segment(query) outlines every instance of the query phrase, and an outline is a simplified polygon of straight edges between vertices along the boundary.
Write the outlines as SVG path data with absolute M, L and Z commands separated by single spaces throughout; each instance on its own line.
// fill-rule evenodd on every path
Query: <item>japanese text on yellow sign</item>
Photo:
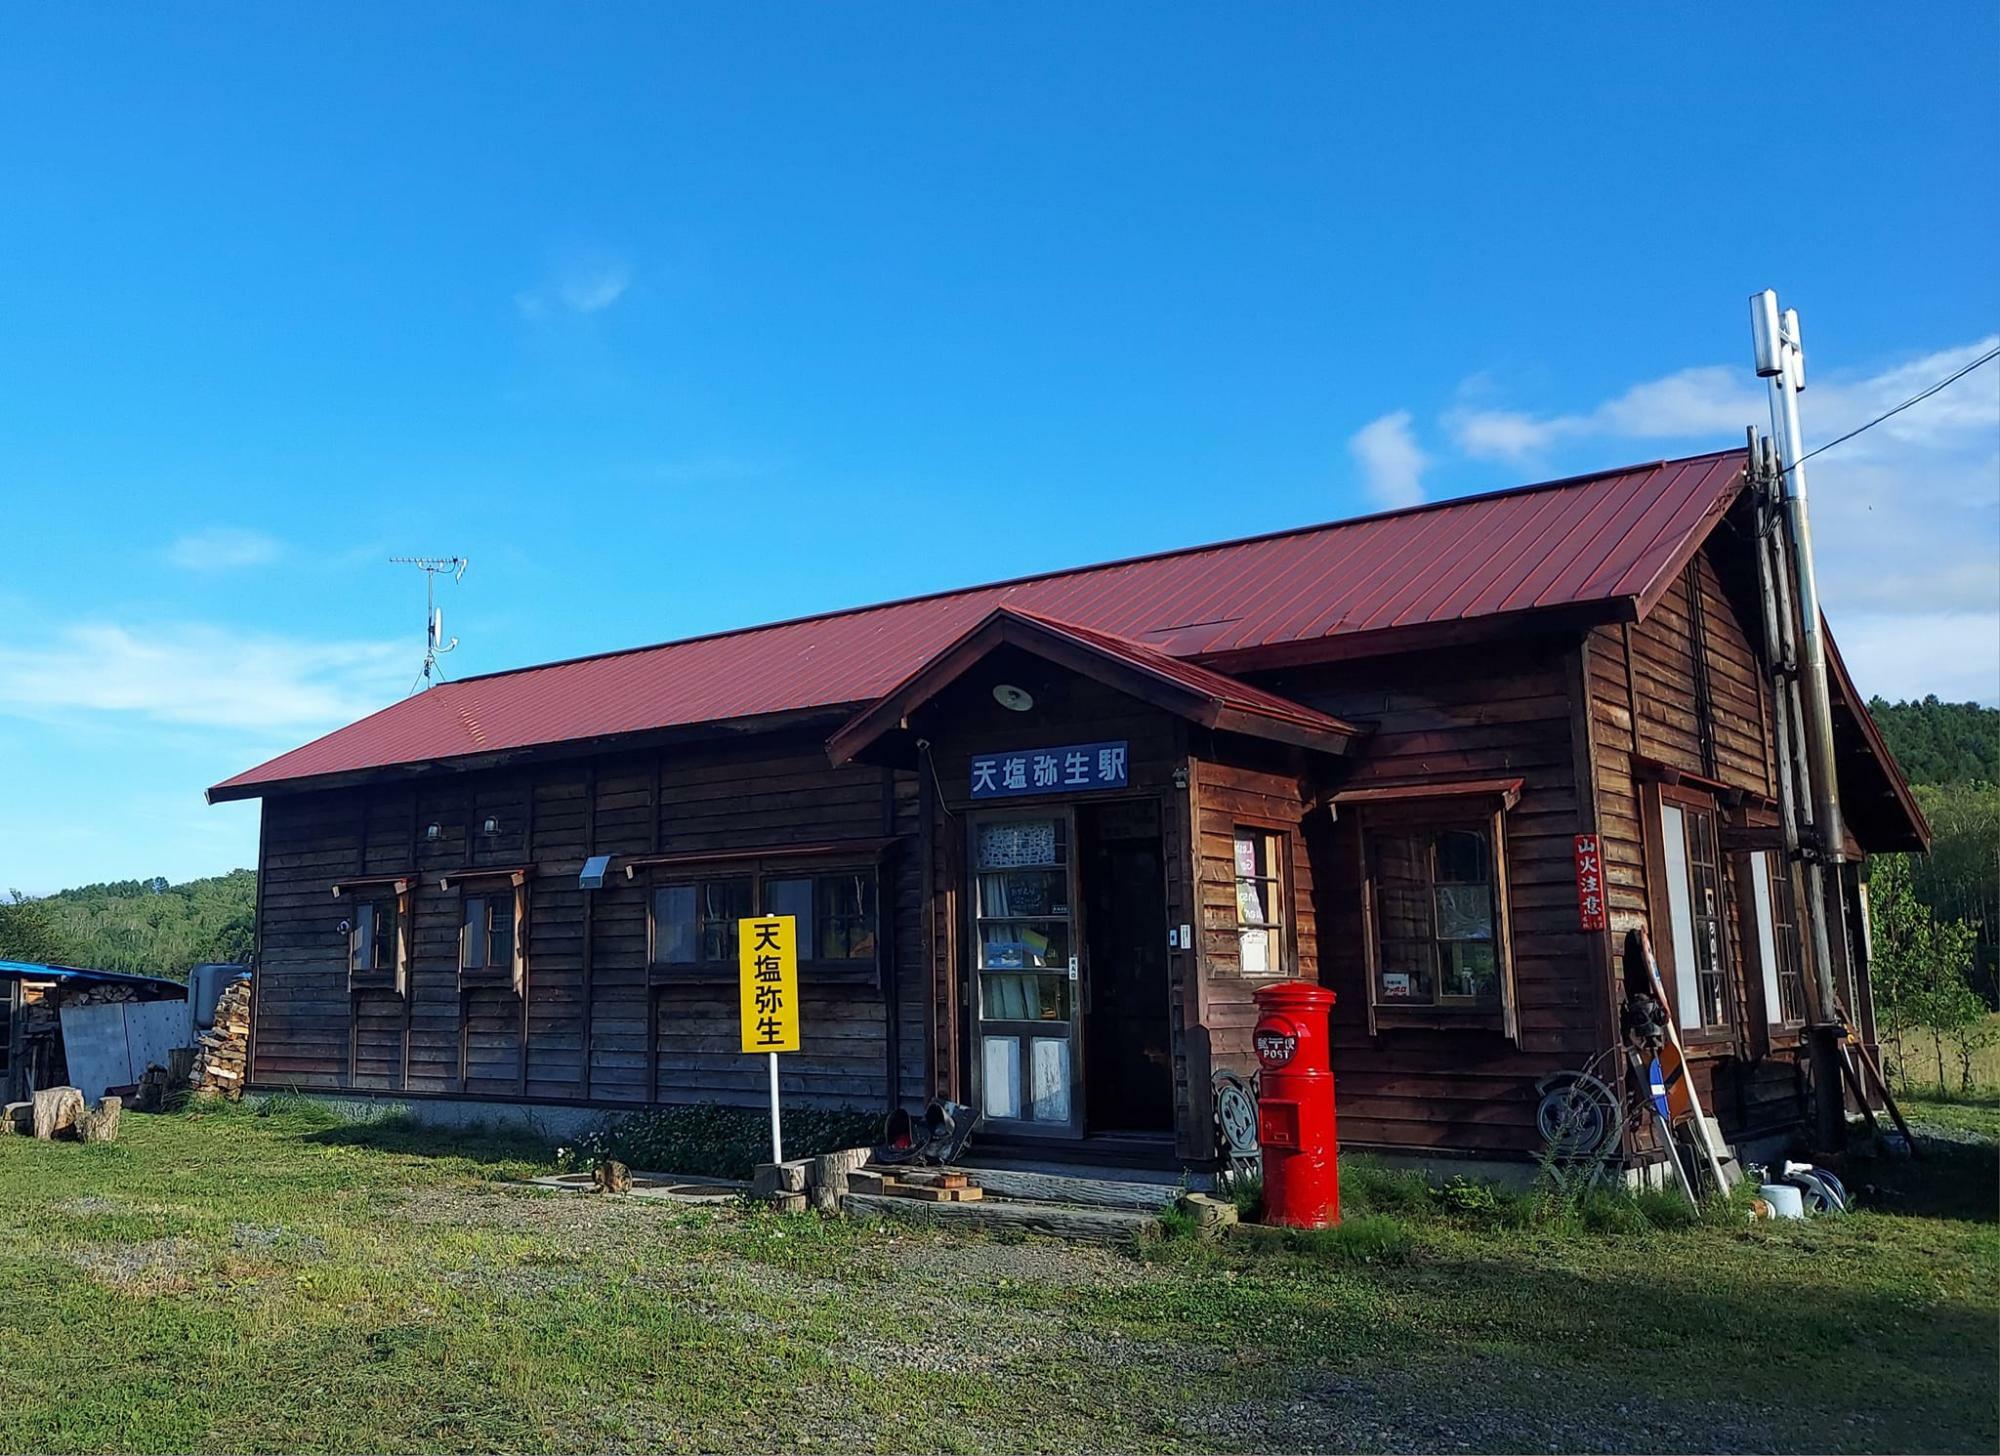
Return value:
M 745 918 L 738 921 L 742 1050 L 746 1052 L 792 1052 L 800 1049 L 796 949 L 796 919 L 790 915 Z

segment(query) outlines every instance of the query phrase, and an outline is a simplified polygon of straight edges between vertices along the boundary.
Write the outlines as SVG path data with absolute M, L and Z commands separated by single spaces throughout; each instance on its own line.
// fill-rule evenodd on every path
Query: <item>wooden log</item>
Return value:
M 51 1140 L 60 1132 L 71 1128 L 86 1108 L 80 1089 L 72 1086 L 58 1086 L 37 1091 L 33 1097 L 32 1133 L 39 1140 Z
M 859 1216 L 955 1224 L 963 1227 L 1002 1228 L 1090 1242 L 1121 1243 L 1132 1239 L 1156 1221 L 1144 1214 L 1132 1210 L 1068 1207 L 1001 1200 L 970 1203 L 932 1202 L 902 1197 L 851 1193 L 844 1202 L 846 1212 Z
M 800 1159 L 777 1164 L 759 1164 L 754 1168 L 751 1189 L 753 1197 L 764 1198 L 781 1193 L 797 1193 L 803 1197 L 807 1189 L 810 1160 Z
M 769 1205 L 773 1210 L 782 1213 L 803 1213 L 808 1208 L 808 1195 L 803 1192 L 781 1191 L 769 1196 Z
M 851 1148 L 820 1155 L 812 1160 L 808 1188 L 811 1204 L 818 1211 L 836 1214 L 839 1210 L 839 1199 L 849 1191 L 851 1175 L 865 1164 L 871 1151 L 864 1148 Z
M 1189 1193 L 1179 1198 L 1178 1207 L 1193 1216 L 1198 1229 L 1206 1233 L 1214 1233 L 1224 1226 L 1239 1222 L 1239 1210 L 1233 1202 L 1202 1193 Z
M 75 1122 L 75 1128 L 80 1140 L 87 1143 L 114 1141 L 117 1135 L 122 1107 L 122 1098 L 108 1095 L 101 1099 L 99 1106 L 80 1115 Z

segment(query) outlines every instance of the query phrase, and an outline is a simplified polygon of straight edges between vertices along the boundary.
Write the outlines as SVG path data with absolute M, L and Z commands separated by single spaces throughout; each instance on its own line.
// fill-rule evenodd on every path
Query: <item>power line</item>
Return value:
M 1970 362 L 1955 372 L 1872 420 L 1804 454 L 1785 470 L 1787 474 L 1812 458 L 1859 435 L 1892 417 L 1934 395 L 1983 365 L 2000 357 L 2000 347 L 1996 347 Z

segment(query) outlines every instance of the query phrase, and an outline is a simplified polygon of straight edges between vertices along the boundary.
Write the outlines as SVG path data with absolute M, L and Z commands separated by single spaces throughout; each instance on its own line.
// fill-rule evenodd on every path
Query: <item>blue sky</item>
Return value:
M 1970 358 L 2000 327 L 1994 7 L 1716 9 L 1207 7 L 195 6 L 9 8 L 0 37 L 0 888 L 218 871 L 254 859 L 255 806 L 203 806 L 202 787 L 403 693 L 421 657 L 421 580 L 390 553 L 466 553 L 473 569 L 443 595 L 456 675 L 1735 443 L 1764 408 L 1747 366 L 1746 295 L 1769 284 L 1805 314 L 1808 438 L 1822 441 Z M 1813 466 L 1828 612 L 1866 691 L 2000 699 L 2000 389 L 1992 368 Z

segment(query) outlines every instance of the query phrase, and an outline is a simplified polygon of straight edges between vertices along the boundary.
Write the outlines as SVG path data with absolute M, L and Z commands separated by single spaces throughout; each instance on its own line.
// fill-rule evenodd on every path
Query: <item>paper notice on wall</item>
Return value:
M 1261 929 L 1241 931 L 1239 940 L 1240 946 L 1239 969 L 1246 974 L 1266 973 L 1270 970 L 1269 932 Z

